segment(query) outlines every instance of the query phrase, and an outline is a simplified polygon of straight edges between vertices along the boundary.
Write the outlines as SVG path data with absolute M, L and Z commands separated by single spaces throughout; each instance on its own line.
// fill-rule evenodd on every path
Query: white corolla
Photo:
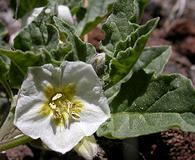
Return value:
M 87 64 L 83 62 L 69 62 L 65 61 L 60 67 L 55 67 L 51 64 L 47 64 L 40 67 L 33 67 L 29 68 L 27 76 L 22 85 L 18 98 L 16 107 L 14 124 L 24 133 L 34 139 L 40 138 L 50 149 L 58 152 L 65 153 L 75 147 L 83 137 L 92 135 L 98 128 L 98 127 L 110 117 L 110 111 L 106 97 L 103 94 L 101 83 L 98 77 L 90 64 Z

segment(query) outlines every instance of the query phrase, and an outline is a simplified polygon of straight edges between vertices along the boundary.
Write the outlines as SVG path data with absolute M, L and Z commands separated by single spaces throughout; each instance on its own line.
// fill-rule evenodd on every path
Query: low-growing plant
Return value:
M 63 1 L 71 8 L 72 19 L 62 18 L 67 15 L 60 13 L 59 4 L 45 1 L 41 4 L 32 3 L 31 9 L 45 5 L 35 17 L 16 35 L 11 49 L 6 49 L 1 42 L 0 55 L 0 83 L 5 90 L 6 96 L 3 91 L 1 95 L 0 114 L 0 151 L 4 151 L 13 147 L 40 139 L 43 143 L 42 147 L 58 152 L 65 153 L 73 149 L 80 155 L 87 159 L 91 159 L 100 151 L 96 139 L 103 137 L 110 139 L 123 139 L 160 132 L 173 128 L 178 128 L 187 132 L 195 132 L 195 91 L 190 80 L 179 74 L 162 74 L 163 70 L 171 54 L 171 46 L 155 46 L 145 47 L 151 33 L 158 24 L 159 18 L 152 19 L 142 25 L 139 24 L 142 13 L 148 0 L 100 0 L 96 1 L 90 0 L 85 7 L 81 1 Z M 93 45 L 83 40 L 89 31 L 95 28 L 99 23 L 106 36 L 100 43 L 100 53 L 98 53 Z M 21 2 L 18 9 L 18 18 L 26 15 L 25 2 Z

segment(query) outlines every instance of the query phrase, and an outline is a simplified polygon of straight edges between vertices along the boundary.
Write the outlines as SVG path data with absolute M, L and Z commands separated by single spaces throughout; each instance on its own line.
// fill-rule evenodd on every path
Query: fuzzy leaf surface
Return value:
M 128 38 L 124 41 L 125 45 L 123 45 L 121 44 L 118 48 L 118 52 L 115 53 L 115 57 L 111 60 L 109 68 L 109 80 L 108 88 L 119 82 L 121 80 L 126 76 L 127 76 L 141 55 L 147 41 L 150 35 L 150 34 L 156 26 L 158 22 L 158 19 L 153 19 L 149 21 L 144 25 L 139 27 L 133 32 L 132 33 L 129 38 Z
M 148 47 L 144 48 L 144 49 L 141 55 L 135 65 L 133 69 L 134 72 L 139 70 L 143 69 L 147 72 L 145 73 L 155 73 L 155 75 L 160 75 L 162 72 L 164 68 L 167 63 L 172 52 L 171 47 L 169 46 L 151 46 L 153 47 Z
M 43 48 L 50 50 L 53 50 L 57 48 L 59 41 L 59 35 L 57 30 L 55 26 L 53 25 L 52 24 L 52 17 L 56 14 L 55 11 L 55 7 L 53 6 L 49 6 L 46 8 L 44 8 L 42 12 L 36 17 L 34 21 L 33 21 L 28 25 L 23 28 L 19 33 L 14 40 L 14 47 L 15 49 L 19 49 L 23 51 L 35 51 L 40 49 Z M 48 10 L 50 11 L 45 11 Z
M 111 111 L 113 113 L 110 120 L 103 124 L 98 131 L 98 136 L 104 136 L 110 138 L 115 138 L 120 139 L 155 133 L 158 132 L 167 130 L 171 128 L 179 128 L 185 131 L 191 132 L 195 132 L 195 91 L 190 80 L 180 75 L 162 75 L 157 78 L 153 78 L 151 74 L 146 74 L 142 69 L 132 75 L 131 79 L 122 85 L 120 90 L 110 104 Z
M 44 64 L 44 59 L 42 55 L 40 54 L 36 54 L 32 52 L 24 52 L 17 50 L 19 51 L 14 51 L 2 49 L 0 49 L 0 55 L 1 55 L 5 56 L 9 58 L 11 62 L 11 64 L 9 72 L 9 79 L 12 87 L 15 88 L 19 88 L 27 71 L 28 67 L 32 66 L 36 66 L 39 65 Z
M 92 56 L 96 53 L 95 49 L 91 44 L 83 42 L 77 35 L 75 31 L 75 29 L 65 22 L 56 17 L 54 17 L 54 21 L 56 26 L 61 34 L 65 34 L 67 36 L 66 43 L 69 43 L 71 45 L 71 49 L 67 55 L 66 55 L 65 59 L 68 60 L 78 60 L 87 62 L 90 58 Z
M 88 0 L 88 5 L 82 18 L 78 23 L 77 28 L 77 32 L 78 30 L 79 35 L 83 36 L 84 35 L 95 27 L 103 20 L 105 19 L 107 15 L 111 12 L 112 4 L 113 4 L 115 0 L 102 0 L 94 1 L 90 0 L 89 2 Z M 80 12 L 79 14 L 81 14 Z

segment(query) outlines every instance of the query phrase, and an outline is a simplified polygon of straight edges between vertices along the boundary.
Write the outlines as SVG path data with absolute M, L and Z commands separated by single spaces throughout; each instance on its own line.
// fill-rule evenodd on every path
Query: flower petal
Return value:
M 47 120 L 51 118 L 48 116 L 43 116 L 40 114 L 40 110 L 43 105 L 44 105 L 42 101 L 35 99 L 30 98 L 32 97 L 22 96 L 21 96 L 18 101 L 17 103 L 16 112 L 18 114 L 15 114 L 14 124 L 25 134 L 29 136 L 34 139 L 36 139 L 40 137 L 40 132 L 44 131 L 42 130 L 40 130 L 40 128 L 44 129 L 44 128 L 50 120 Z
M 110 116 L 110 114 L 109 113 L 105 113 L 100 106 L 97 106 L 93 104 L 91 104 L 85 101 L 84 103 L 83 101 L 84 107 L 80 114 L 79 124 L 80 126 L 80 130 L 82 130 L 84 132 L 85 136 L 89 136 L 93 134 L 99 127 L 102 123 L 106 121 Z M 105 105 L 107 105 L 106 103 Z
M 62 64 L 62 71 L 63 69 L 62 78 L 62 85 L 65 85 L 70 83 L 74 83 L 76 86 L 76 96 L 77 96 L 81 99 L 83 99 L 89 103 L 99 106 L 106 114 L 109 114 L 110 112 L 107 101 L 102 91 L 102 85 L 92 66 L 83 62 L 76 62 L 78 63 L 72 62 L 66 62 Z
M 43 92 L 47 86 L 59 87 L 59 84 L 61 75 L 61 71 L 59 67 L 54 67 L 54 66 L 50 64 L 47 64 L 40 67 L 30 67 L 28 71 L 28 75 L 26 81 L 25 79 L 24 84 L 29 83 L 33 83 L 34 90 L 36 90 L 38 92 Z M 20 87 L 24 90 L 25 89 L 29 89 L 29 86 L 22 85 L 24 86 Z M 27 95 L 26 93 L 25 95 Z
M 76 146 L 83 137 L 84 133 L 82 131 L 80 127 L 79 122 L 73 122 L 75 123 L 71 123 L 71 124 L 68 128 L 64 126 L 57 126 L 53 124 L 55 123 L 50 123 L 50 127 L 52 124 L 52 129 L 48 127 L 47 128 L 42 134 L 40 137 L 43 142 L 51 149 L 55 151 L 59 152 L 63 154 L 69 151 L 75 146 Z

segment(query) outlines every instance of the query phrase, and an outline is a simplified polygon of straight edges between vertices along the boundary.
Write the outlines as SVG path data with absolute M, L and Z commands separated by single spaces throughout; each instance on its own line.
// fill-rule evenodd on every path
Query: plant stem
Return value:
M 11 98 L 12 99 L 13 98 L 13 94 L 11 89 L 10 86 L 6 80 L 2 80 L 0 83 L 1 83 L 7 93 L 10 99 Z
M 19 145 L 24 144 L 33 140 L 29 137 L 25 135 L 23 135 L 10 141 L 6 143 L 2 143 L 2 145 L 0 142 L 0 152 L 7 150 L 11 148 L 13 148 Z

